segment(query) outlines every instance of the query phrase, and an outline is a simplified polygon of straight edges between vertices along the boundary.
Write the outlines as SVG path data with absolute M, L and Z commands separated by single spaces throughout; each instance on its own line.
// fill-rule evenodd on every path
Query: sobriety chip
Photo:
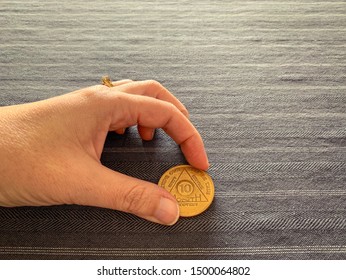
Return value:
M 189 165 L 179 165 L 167 170 L 160 179 L 158 185 L 164 188 L 172 194 L 176 199 L 179 205 L 180 211 L 180 216 L 185 217 L 189 217 L 197 215 L 206 210 L 212 203 L 214 195 L 214 185 L 210 176 L 204 171 L 194 168 Z

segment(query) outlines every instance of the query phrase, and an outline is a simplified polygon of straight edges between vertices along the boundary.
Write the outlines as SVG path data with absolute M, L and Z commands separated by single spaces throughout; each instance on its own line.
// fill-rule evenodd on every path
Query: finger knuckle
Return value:
M 106 94 L 109 90 L 110 89 L 102 85 L 96 85 L 89 88 L 79 92 L 81 98 L 86 101 L 91 102 L 95 102 L 100 100 L 106 97 L 108 95 Z
M 166 102 L 167 110 L 172 114 L 170 115 L 178 114 L 176 113 L 180 112 L 178 108 L 173 104 L 168 102 Z
M 135 185 L 130 188 L 130 189 L 124 196 L 123 203 L 123 207 L 125 211 L 130 212 L 136 214 L 146 211 L 146 212 L 150 211 L 151 200 L 150 193 L 144 186 L 140 185 Z
M 161 85 L 158 81 L 153 79 L 149 79 L 149 80 L 144 81 L 149 84 L 158 86 Z
M 150 88 L 157 89 L 157 88 L 161 88 L 163 87 L 160 82 L 159 82 L 155 80 L 147 80 L 146 82 Z

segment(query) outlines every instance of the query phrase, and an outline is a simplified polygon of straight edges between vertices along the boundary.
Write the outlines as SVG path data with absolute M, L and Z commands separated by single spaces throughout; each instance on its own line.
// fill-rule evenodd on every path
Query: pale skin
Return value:
M 5 207 L 74 204 L 102 207 L 131 213 L 150 221 L 166 225 L 173 225 L 179 219 L 179 210 L 176 200 L 171 194 L 155 184 L 125 175 L 107 168 L 100 163 L 100 159 L 106 136 L 109 131 L 124 133 L 125 128 L 138 124 L 138 132 L 143 140 L 152 140 L 155 128 L 162 128 L 179 145 L 189 164 L 203 170 L 207 170 L 209 165 L 202 138 L 188 118 L 188 112 L 182 103 L 157 81 L 140 81 L 122 80 L 113 83 L 112 88 L 102 85 L 94 86 L 56 97 L 36 102 L 19 105 L 0 107 L 0 126 L 1 130 L 0 145 L 0 205 Z

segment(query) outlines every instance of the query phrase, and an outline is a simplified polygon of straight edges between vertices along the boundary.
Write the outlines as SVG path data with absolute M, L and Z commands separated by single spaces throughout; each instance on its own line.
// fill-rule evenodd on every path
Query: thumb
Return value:
M 166 225 L 171 225 L 175 224 L 179 217 L 179 208 L 176 200 L 169 192 L 155 184 L 125 175 L 121 173 L 112 170 L 94 161 L 95 166 L 91 166 L 92 169 L 87 169 L 84 178 L 89 177 L 82 189 L 72 193 L 72 197 L 73 203 L 84 205 L 94 206 L 113 209 L 134 214 L 150 221 Z M 94 170 L 91 175 L 89 170 Z

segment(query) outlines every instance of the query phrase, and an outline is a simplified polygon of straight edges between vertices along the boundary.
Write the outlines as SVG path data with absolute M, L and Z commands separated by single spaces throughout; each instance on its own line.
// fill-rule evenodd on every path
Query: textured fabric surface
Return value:
M 172 227 L 160 226 L 121 212 L 76 205 L 45 207 L 0 208 L 0 258 L 107 259 L 339 259 L 346 259 L 346 62 L 346 5 L 344 1 L 290 0 L 264 1 L 100 1 L 86 1 L 0 0 L 0 105 L 8 105 L 36 101 L 98 83 L 104 74 L 109 74 L 113 80 L 127 78 L 137 80 L 156 79 L 173 92 L 189 109 L 192 121 L 203 136 L 211 164 L 209 172 L 216 186 L 215 200 L 209 210 L 197 217 L 182 219 Z M 171 167 L 185 162 L 180 150 L 170 138 L 159 130 L 152 142 L 142 142 L 133 127 L 123 136 L 109 134 L 101 161 L 108 167 L 142 179 L 157 182 L 164 171 Z

